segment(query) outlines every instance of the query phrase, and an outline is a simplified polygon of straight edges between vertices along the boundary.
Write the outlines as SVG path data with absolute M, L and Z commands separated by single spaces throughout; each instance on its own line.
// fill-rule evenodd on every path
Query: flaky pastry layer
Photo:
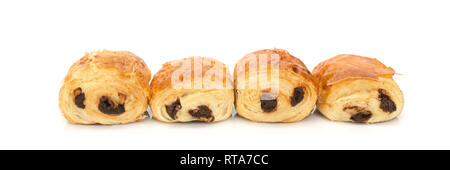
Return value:
M 65 78 L 59 94 L 59 107 L 64 116 L 69 122 L 79 124 L 117 124 L 128 123 L 143 120 L 148 114 L 147 112 L 149 96 L 149 82 L 151 77 L 151 73 L 142 59 L 127 51 L 113 51 L 103 50 L 88 53 L 70 67 L 69 71 Z
M 232 112 L 234 99 L 233 86 L 230 75 L 225 65 L 221 62 L 210 58 L 202 57 L 191 57 L 186 59 L 177 60 L 166 63 L 154 77 L 151 84 L 151 96 L 150 105 L 154 118 L 160 121 L 167 122 L 181 122 L 198 121 L 211 122 L 222 121 L 231 116 Z
M 287 51 L 280 49 L 269 49 L 265 50 L 261 50 L 250 53 L 245 56 L 236 64 L 234 72 L 235 83 L 236 109 L 239 115 L 250 120 L 258 122 L 292 122 L 299 121 L 310 115 L 317 101 L 318 90 L 312 76 L 306 67 L 303 62 L 291 55 Z
M 331 120 L 338 121 L 346 121 L 370 123 L 381 122 L 393 119 L 399 115 L 403 109 L 404 101 L 403 94 L 399 87 L 393 79 L 395 72 L 392 68 L 386 66 L 376 59 L 353 55 L 346 54 L 339 55 L 322 62 L 314 68 L 313 75 L 319 85 L 319 99 L 317 105 L 318 110 L 326 117 Z

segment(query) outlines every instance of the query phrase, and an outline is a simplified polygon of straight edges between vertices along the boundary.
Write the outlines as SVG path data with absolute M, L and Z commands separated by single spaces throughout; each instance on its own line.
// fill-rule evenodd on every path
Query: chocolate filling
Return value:
M 304 97 L 304 91 L 302 86 L 301 86 L 294 88 L 293 96 L 291 96 L 290 100 L 291 106 L 295 106 L 296 105 L 302 101 Z
M 389 96 L 385 94 L 383 89 L 378 89 L 379 96 L 378 97 L 380 100 L 380 107 L 383 111 L 391 113 L 395 111 L 396 111 L 396 107 L 395 103 L 391 100 L 390 96 Z
M 170 117 L 174 120 L 176 119 L 176 114 L 182 107 L 179 99 L 176 100 L 176 101 L 169 105 L 165 105 L 166 110 Z
M 372 115 L 370 111 L 366 111 L 364 112 L 359 112 L 351 116 L 351 120 L 353 120 L 355 122 L 368 122 L 366 121 L 370 119 Z
M 345 108 L 344 106 L 343 111 L 350 110 L 361 110 L 361 108 L 357 106 L 348 106 L 346 107 Z
M 261 105 L 262 110 L 265 112 L 273 112 L 277 105 L 277 95 L 276 97 L 273 93 L 263 92 L 260 99 Z
M 117 104 L 112 101 L 107 97 L 106 96 L 102 96 L 100 99 L 98 107 L 98 109 L 102 112 L 106 114 L 120 114 L 125 112 L 124 104 Z
M 74 102 L 77 107 L 84 109 L 85 107 L 84 102 L 85 98 L 85 94 L 83 93 L 81 88 L 76 88 L 78 89 L 75 89 L 74 93 L 76 94 Z
M 209 107 L 205 105 L 200 105 L 202 106 L 199 106 L 195 109 L 193 109 L 189 110 L 189 114 L 194 117 L 199 118 L 203 117 L 204 118 L 211 118 L 212 116 L 212 112 L 209 108 Z
M 292 66 L 292 70 L 296 73 L 300 73 L 299 72 L 298 68 L 294 66 L 293 68 Z

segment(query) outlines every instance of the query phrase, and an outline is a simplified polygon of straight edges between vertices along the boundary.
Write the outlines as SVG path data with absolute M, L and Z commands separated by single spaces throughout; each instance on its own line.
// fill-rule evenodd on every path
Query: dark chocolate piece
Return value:
M 367 112 L 359 112 L 351 116 L 351 120 L 353 120 L 355 122 L 368 122 L 366 121 L 370 119 L 372 115 L 370 111 L 365 111 Z
M 350 110 L 361 110 L 361 108 L 357 106 L 348 106 L 346 107 L 345 108 L 344 106 L 343 111 Z
M 380 107 L 383 111 L 391 113 L 395 111 L 396 111 L 396 107 L 395 103 L 391 100 L 390 96 L 389 96 L 385 94 L 383 89 L 378 89 L 379 96 L 378 97 L 380 101 Z
M 112 101 L 107 97 L 106 96 L 102 96 L 99 101 L 98 109 L 102 112 L 106 114 L 120 114 L 125 112 L 124 104 L 117 104 Z
M 205 105 L 200 105 L 202 106 L 199 106 L 195 109 L 193 109 L 189 110 L 189 114 L 194 117 L 199 118 L 203 117 L 204 118 L 211 118 L 212 116 L 212 112 L 209 108 L 209 107 Z
M 291 106 L 295 106 L 303 100 L 304 96 L 304 91 L 302 86 L 300 86 L 295 88 L 294 89 L 293 96 L 291 96 L 290 100 Z
M 295 73 L 299 73 L 299 71 L 297 67 L 295 66 L 293 66 L 292 69 Z
M 176 114 L 182 107 L 179 99 L 179 97 L 176 101 L 169 105 L 165 105 L 166 110 L 170 117 L 174 120 L 176 119 Z
M 260 101 L 261 103 L 261 107 L 264 112 L 270 112 L 274 111 L 277 105 L 277 96 L 272 93 L 268 92 L 263 92 L 261 95 Z
M 84 109 L 85 107 L 84 102 L 85 98 L 85 94 L 83 93 L 81 88 L 77 88 L 77 90 L 76 88 L 74 92 L 76 95 L 74 100 L 74 104 L 75 103 L 77 107 Z

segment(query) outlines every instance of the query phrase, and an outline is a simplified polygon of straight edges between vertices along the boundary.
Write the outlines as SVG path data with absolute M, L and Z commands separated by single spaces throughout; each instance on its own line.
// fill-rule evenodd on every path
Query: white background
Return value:
M 340 1 L 326 0 L 306 1 L 246 1 L 240 0 L 216 1 L 212 0 L 120 1 L 109 0 L 101 1 L 84 0 L 70 1 L 50 0 L 4 2 L 0 4 L 1 31 L 0 35 L 2 90 L 0 126 L 1 134 L 0 149 L 450 149 L 450 132 L 448 102 L 448 74 L 450 5 L 448 1 L 382 0 L 372 1 L 350 0 Z M 145 60 L 154 75 L 166 61 L 192 56 L 204 56 L 213 57 L 227 64 L 231 71 L 238 59 L 252 51 L 274 47 L 285 49 L 303 61 L 310 70 L 321 61 L 342 53 L 356 54 L 376 58 L 403 75 L 394 76 L 405 96 L 405 108 L 398 118 L 388 122 L 368 125 L 329 121 L 318 114 L 314 114 L 302 121 L 294 123 L 256 123 L 234 116 L 223 122 L 213 123 L 164 123 L 151 119 L 136 123 L 110 126 L 94 125 L 71 125 L 62 117 L 58 107 L 58 93 L 70 65 L 91 50 L 103 49 L 131 51 Z

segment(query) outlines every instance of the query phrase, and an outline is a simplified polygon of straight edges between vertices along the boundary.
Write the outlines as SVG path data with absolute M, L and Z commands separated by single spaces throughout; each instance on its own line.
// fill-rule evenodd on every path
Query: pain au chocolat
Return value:
M 69 71 L 65 78 L 59 94 L 59 107 L 64 116 L 69 122 L 79 124 L 117 124 L 128 123 L 142 120 L 148 115 L 147 111 L 149 99 L 149 82 L 152 74 L 142 59 L 131 53 L 126 51 L 113 51 L 103 50 L 88 53 L 70 67 Z
M 299 121 L 310 115 L 314 108 L 318 97 L 318 89 L 311 74 L 301 60 L 293 56 L 286 51 L 281 49 L 267 49 L 253 52 L 248 54 L 238 61 L 234 69 L 235 87 L 235 94 L 236 98 L 235 103 L 237 113 L 241 116 L 247 119 L 258 122 L 292 122 Z
M 160 121 L 167 122 L 185 122 L 194 121 L 211 122 L 222 121 L 228 118 L 232 114 L 234 98 L 233 87 L 231 77 L 225 65 L 221 62 L 210 58 L 202 57 L 190 57 L 165 63 L 159 72 L 155 74 L 150 86 L 151 92 L 150 106 L 154 118 Z
M 376 59 L 355 55 L 343 54 L 324 61 L 319 64 L 314 68 L 313 73 L 314 78 L 318 81 L 319 87 L 319 99 L 317 105 L 318 110 L 327 118 L 334 121 L 345 121 L 369 123 L 381 122 L 390 120 L 398 116 L 402 111 L 404 103 L 403 94 L 399 87 L 393 79 L 395 72 L 392 68 L 386 66 Z

